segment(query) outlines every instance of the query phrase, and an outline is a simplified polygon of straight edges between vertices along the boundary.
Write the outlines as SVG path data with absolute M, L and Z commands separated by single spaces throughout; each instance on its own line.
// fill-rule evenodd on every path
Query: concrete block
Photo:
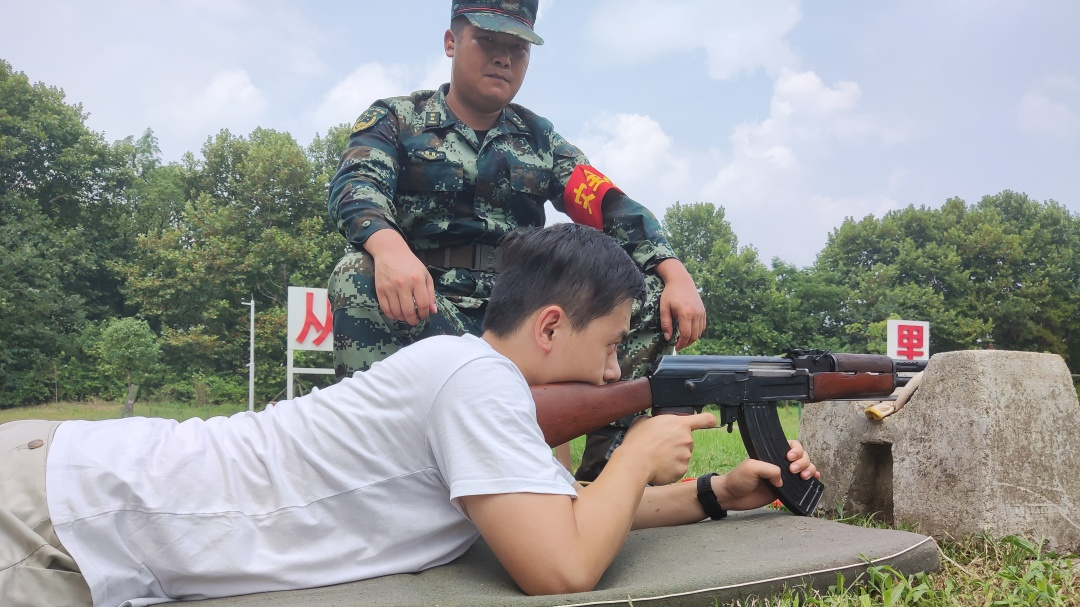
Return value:
M 979 531 L 998 537 L 1012 534 L 1047 543 L 1053 550 L 1080 550 L 1080 409 L 1069 370 L 1058 355 L 994 350 L 945 352 L 932 357 L 918 391 L 901 411 L 879 422 L 867 419 L 861 411 L 869 402 L 829 402 L 808 404 L 804 409 L 799 437 L 821 472 L 826 487 L 818 509 L 843 509 L 844 513 L 876 513 L 887 521 L 916 523 L 921 532 L 939 536 L 962 537 Z

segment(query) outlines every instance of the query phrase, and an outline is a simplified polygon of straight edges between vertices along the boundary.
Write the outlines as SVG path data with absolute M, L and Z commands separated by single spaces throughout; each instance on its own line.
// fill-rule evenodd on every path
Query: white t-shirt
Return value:
M 396 573 L 418 571 L 454 560 L 474 542 L 479 533 L 460 511 L 458 497 L 472 495 L 520 492 L 575 495 L 572 476 L 555 460 L 538 427 L 530 391 L 517 367 L 478 337 L 428 337 L 332 387 L 257 412 L 179 423 L 171 420 L 138 418 L 90 422 L 63 422 L 56 433 L 47 462 L 48 505 L 58 536 L 80 566 L 98 606 L 134 605 L 320 586 Z

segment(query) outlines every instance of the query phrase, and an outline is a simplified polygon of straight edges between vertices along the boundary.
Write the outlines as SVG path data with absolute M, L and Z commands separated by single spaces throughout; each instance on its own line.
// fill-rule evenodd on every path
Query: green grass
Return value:
M 1080 557 L 1046 551 L 1036 542 L 1016 536 L 998 538 L 976 535 L 967 538 L 940 540 L 943 567 L 940 572 L 905 575 L 887 566 L 872 566 L 858 579 L 837 578 L 828 588 L 813 588 L 803 593 L 789 591 L 775 596 L 732 602 L 721 607 L 894 607 L 910 605 L 918 607 L 950 607 L 954 606 L 1001 607 L 1015 606 L 1080 607 Z M 729 469 L 747 456 L 737 430 L 729 434 L 724 428 L 695 432 L 695 449 L 688 476 Z M 0 423 L 20 419 L 106 419 L 120 417 L 120 402 L 93 401 L 88 403 L 64 403 L 0 410 Z M 178 403 L 140 403 L 135 406 L 135 415 L 163 417 L 180 420 L 195 416 L 206 418 L 246 410 L 246 405 L 204 407 L 194 407 Z M 795 438 L 799 424 L 799 408 L 780 407 L 779 416 L 788 438 Z M 845 517 L 841 514 L 840 522 L 879 528 L 890 527 L 866 516 Z M 579 437 L 570 443 L 575 467 L 580 460 L 584 439 Z M 901 525 L 892 527 L 915 531 L 919 529 Z
M 786 592 L 778 596 L 728 603 L 723 607 L 841 607 L 902 606 L 931 607 L 976 606 L 980 607 L 1027 606 L 1067 607 L 1080 605 L 1080 559 L 1075 555 L 1063 555 L 1042 550 L 1037 543 L 1015 536 L 995 539 L 982 534 L 960 540 L 941 541 L 942 571 L 935 573 L 919 573 L 907 576 L 887 566 L 872 566 L 858 579 L 846 579 L 840 575 L 828 588 L 812 589 L 805 593 Z M 877 527 L 885 526 L 864 518 L 847 522 Z

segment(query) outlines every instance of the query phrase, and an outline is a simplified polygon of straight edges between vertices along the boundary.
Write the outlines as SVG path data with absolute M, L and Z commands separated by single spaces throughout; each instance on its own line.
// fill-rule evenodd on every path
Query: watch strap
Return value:
M 727 511 L 721 507 L 712 488 L 711 479 L 718 474 L 714 472 L 703 475 L 697 479 L 697 498 L 705 512 L 711 520 L 721 520 L 727 516 Z

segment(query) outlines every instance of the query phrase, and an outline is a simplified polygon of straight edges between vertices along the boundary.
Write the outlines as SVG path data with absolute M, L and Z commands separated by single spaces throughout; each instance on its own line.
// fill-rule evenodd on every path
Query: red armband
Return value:
M 606 193 L 611 189 L 621 192 L 607 177 L 594 168 L 588 165 L 577 165 L 571 175 L 563 195 L 565 211 L 575 223 L 591 226 L 599 230 L 603 230 L 602 202 Z

